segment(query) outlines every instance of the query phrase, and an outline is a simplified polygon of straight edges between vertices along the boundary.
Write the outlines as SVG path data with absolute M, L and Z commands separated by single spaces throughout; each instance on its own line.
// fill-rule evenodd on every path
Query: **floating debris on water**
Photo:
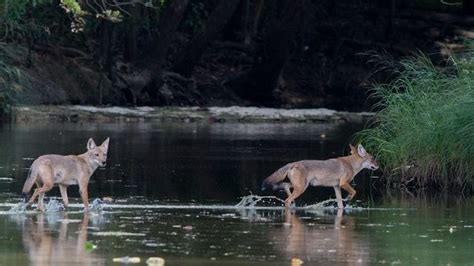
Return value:
M 146 263 L 151 266 L 164 266 L 165 262 L 165 260 L 163 258 L 159 257 L 151 257 L 146 260 Z
M 126 257 L 114 258 L 113 257 L 113 262 L 124 263 L 124 264 L 131 263 L 140 263 L 141 261 L 142 260 L 138 257 L 134 257 L 124 256 Z
M 97 245 L 96 245 L 89 241 L 86 241 L 85 246 L 85 250 L 90 252 L 91 251 L 95 250 L 96 248 L 97 250 Z
M 299 266 L 305 263 L 304 262 L 304 261 L 298 258 L 292 258 L 291 261 L 291 266 Z
M 189 225 L 182 227 L 182 229 L 190 231 L 191 230 L 193 230 L 193 226 Z
M 103 197 L 102 200 L 104 203 L 112 203 L 113 202 L 113 198 L 111 197 Z

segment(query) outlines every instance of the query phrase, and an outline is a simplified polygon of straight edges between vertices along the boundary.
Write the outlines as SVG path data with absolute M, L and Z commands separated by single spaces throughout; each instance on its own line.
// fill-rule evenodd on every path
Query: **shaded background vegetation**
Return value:
M 463 50 L 462 39 L 473 37 L 474 19 L 469 16 L 474 10 L 469 1 L 447 3 L 434 0 L 413 1 L 403 0 L 379 1 L 372 0 L 346 1 L 277 0 L 273 1 L 253 0 L 204 1 L 200 0 L 104 0 L 0 0 L 0 75 L 2 104 L 65 103 L 103 105 L 250 105 L 292 108 L 323 107 L 350 110 L 367 110 L 372 103 L 367 98 L 367 87 L 374 81 L 386 82 L 394 77 L 386 71 L 373 72 L 377 65 L 368 63 L 367 51 L 389 53 L 395 60 L 421 50 L 430 55 L 436 64 L 443 65 L 449 52 Z

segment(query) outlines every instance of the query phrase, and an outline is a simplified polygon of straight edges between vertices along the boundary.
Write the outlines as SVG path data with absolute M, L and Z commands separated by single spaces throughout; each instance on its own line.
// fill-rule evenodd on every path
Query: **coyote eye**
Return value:
M 100 154 L 96 153 L 95 156 L 98 157 L 99 155 Z

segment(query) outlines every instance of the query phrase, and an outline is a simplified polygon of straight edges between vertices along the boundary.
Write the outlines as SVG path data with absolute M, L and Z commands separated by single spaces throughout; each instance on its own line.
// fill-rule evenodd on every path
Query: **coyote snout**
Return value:
M 363 162 L 363 167 L 361 168 L 364 168 L 372 170 L 376 170 L 380 167 L 379 166 L 377 162 L 373 157 L 373 156 L 366 152 L 361 154 L 357 151 L 355 149 L 352 145 L 350 145 L 351 149 L 351 154 L 353 154 L 355 153 L 362 157 L 364 161 Z M 365 152 L 365 149 L 364 150 Z M 365 156 L 362 156 L 363 155 Z
M 351 155 L 327 160 L 306 160 L 290 163 L 279 169 L 270 176 L 266 178 L 263 182 L 262 188 L 270 187 L 273 189 L 279 189 L 283 188 L 286 192 L 288 196 L 285 202 L 285 207 L 288 208 L 294 200 L 300 196 L 305 191 L 309 185 L 316 186 L 332 186 L 335 191 L 338 208 L 343 208 L 341 192 L 341 187 L 349 193 L 349 200 L 355 196 L 356 192 L 350 184 L 353 178 L 363 169 L 377 170 L 379 166 L 375 159 L 369 154 L 360 143 L 356 148 L 350 144 Z M 290 182 L 282 182 L 287 176 Z
M 30 169 L 29 175 L 23 187 L 22 196 L 26 199 L 33 185 L 36 184 L 37 188 L 27 204 L 31 205 L 38 196 L 38 208 L 44 212 L 43 201 L 45 193 L 52 189 L 55 183 L 59 184 L 60 191 L 65 207 L 68 205 L 67 188 L 70 185 L 79 185 L 79 190 L 85 209 L 88 210 L 88 184 L 91 176 L 98 167 L 104 167 L 106 164 L 109 141 L 108 137 L 99 147 L 91 137 L 87 143 L 87 152 L 79 155 L 70 155 L 66 156 L 50 154 L 38 157 L 33 163 Z

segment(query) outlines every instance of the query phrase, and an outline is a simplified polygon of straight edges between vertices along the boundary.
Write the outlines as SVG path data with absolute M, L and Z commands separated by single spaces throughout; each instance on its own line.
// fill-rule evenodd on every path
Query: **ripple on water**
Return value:
M 119 231 L 100 231 L 98 232 L 91 232 L 92 235 L 101 236 L 145 236 L 145 234 L 143 233 L 138 233 Z

